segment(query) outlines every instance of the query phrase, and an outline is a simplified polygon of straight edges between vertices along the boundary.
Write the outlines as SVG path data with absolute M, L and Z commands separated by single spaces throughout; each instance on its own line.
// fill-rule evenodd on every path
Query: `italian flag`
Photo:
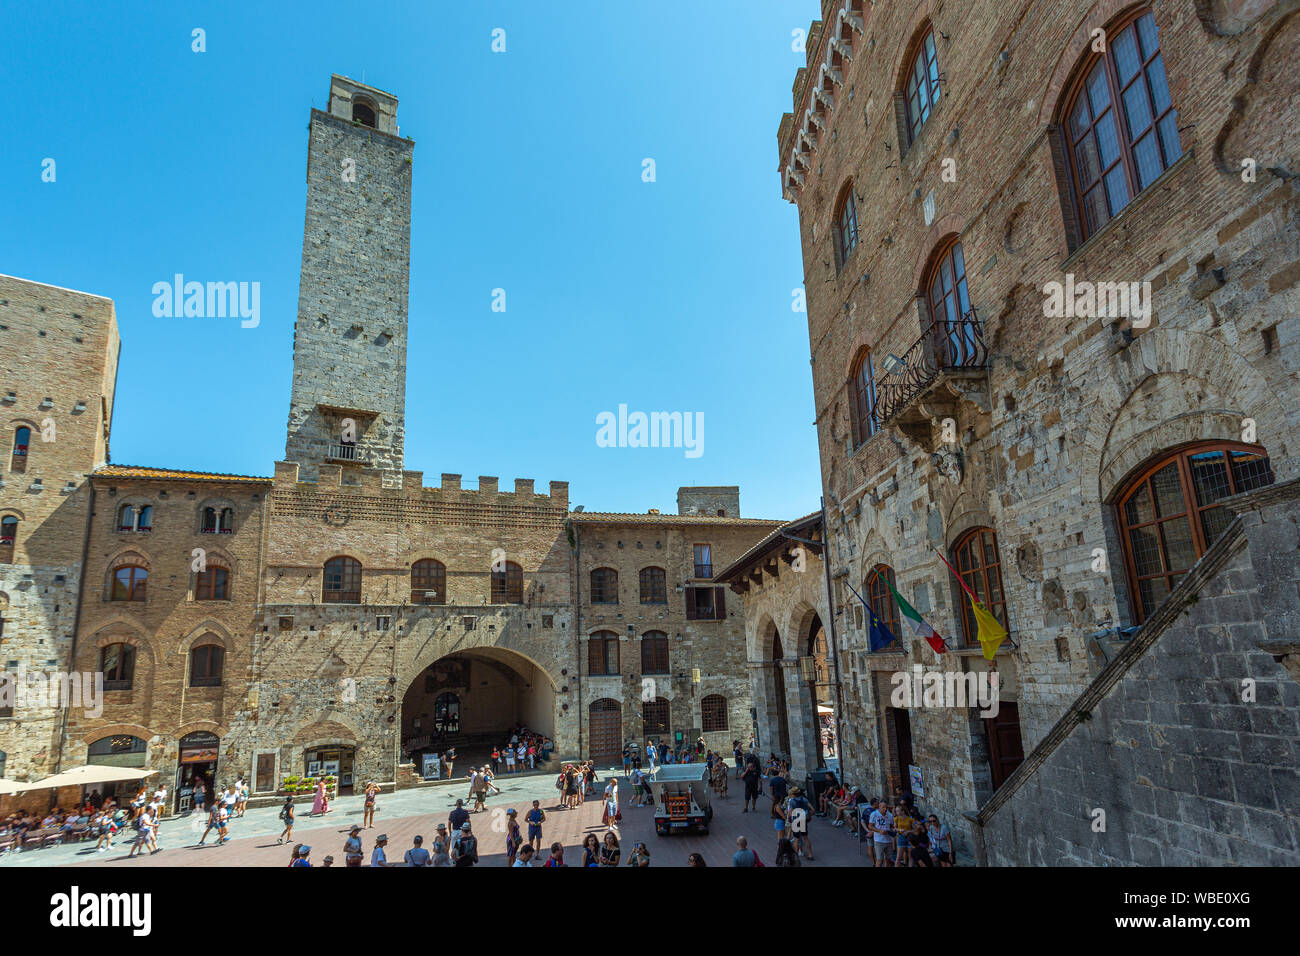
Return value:
M 925 639 L 936 653 L 943 654 L 945 647 L 944 640 L 898 592 L 886 578 L 886 583 L 899 608 L 901 618 L 909 624 L 914 635 Z

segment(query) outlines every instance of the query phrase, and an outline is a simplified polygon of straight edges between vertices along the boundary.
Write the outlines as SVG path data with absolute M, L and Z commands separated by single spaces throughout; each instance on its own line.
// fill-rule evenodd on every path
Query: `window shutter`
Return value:
M 1047 135 L 1054 170 L 1058 186 L 1058 192 L 1063 218 L 1068 248 L 1071 252 L 1083 243 L 1082 229 L 1077 212 L 1078 208 L 1072 177 L 1065 148 L 1065 137 L 1059 126 L 1048 126 Z
M 686 615 L 687 620 L 697 620 L 696 610 L 695 589 L 689 587 L 685 589 Z
M 598 674 L 603 673 L 604 667 L 604 643 L 602 639 L 598 638 L 590 638 L 588 642 L 589 652 L 589 660 L 588 664 L 589 674 Z
M 715 588 L 716 619 L 723 620 L 726 618 L 725 592 L 725 587 Z
M 910 133 L 907 121 L 905 98 L 903 91 L 899 90 L 894 92 L 894 108 L 898 137 L 899 153 L 900 157 L 904 155 L 910 145 Z

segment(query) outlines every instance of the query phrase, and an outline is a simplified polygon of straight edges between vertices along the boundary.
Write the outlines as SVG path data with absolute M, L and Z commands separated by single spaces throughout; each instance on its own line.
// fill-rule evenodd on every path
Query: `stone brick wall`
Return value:
M 250 769 L 240 758 L 240 734 L 231 730 L 244 724 L 250 678 L 256 669 L 251 645 L 258 609 L 265 516 L 271 481 L 257 478 L 184 477 L 184 473 L 109 465 L 92 476 L 95 507 L 90 526 L 75 670 L 99 673 L 104 648 L 121 643 L 134 648 L 134 672 L 130 688 L 105 691 L 100 715 L 74 710 L 67 714 L 62 761 L 64 768 L 86 763 L 88 746 L 110 735 L 131 735 L 147 741 L 149 763 L 173 789 L 181 737 L 194 732 L 210 732 L 221 739 L 217 783 L 227 783 Z M 191 650 L 210 643 L 222 647 L 224 660 L 220 686 L 192 686 Z M 145 601 L 111 600 L 113 572 L 121 564 L 135 564 L 148 570 Z M 196 567 L 227 568 L 228 598 L 212 600 L 200 595 Z M 119 517 L 123 505 L 153 507 L 151 531 L 120 531 Z M 230 533 L 204 533 L 203 513 L 206 507 L 233 509 L 234 521 Z
M 0 275 L 0 481 L 0 516 L 19 519 L 14 546 L 0 548 L 0 670 L 12 676 L 67 672 L 73 644 L 86 530 L 93 498 L 86 476 L 106 459 L 114 396 L 115 373 L 120 345 L 113 303 L 106 298 Z M 22 779 L 51 773 L 57 761 L 63 713 L 45 697 L 12 692 L 13 711 L 0 711 L 0 752 L 5 753 L 5 777 Z M 23 426 L 31 431 L 27 456 L 14 456 L 15 434 Z
M 382 130 L 395 118 L 396 98 L 371 88 L 363 88 L 387 119 L 375 130 L 333 114 L 313 109 L 310 122 L 307 193 L 298 314 L 294 342 L 294 372 L 285 459 L 301 463 L 303 480 L 314 480 L 332 445 L 339 443 L 347 418 L 354 423 L 357 461 L 392 472 L 391 481 L 399 482 L 403 459 L 409 271 L 409 250 L 413 141 Z M 359 85 L 336 76 L 332 79 L 331 104 L 345 102 Z
M 590 741 L 589 710 L 594 701 L 607 698 L 621 703 L 623 738 L 645 744 L 643 701 L 646 696 L 667 698 L 670 712 L 669 741 L 680 731 L 684 741 L 694 743 L 691 730 L 702 727 L 701 702 L 705 696 L 721 695 L 727 699 L 727 729 L 704 733 L 706 746 L 730 754 L 733 739 L 747 740 L 752 727 L 750 686 L 746 674 L 745 614 L 740 601 L 728 592 L 723 620 L 687 620 L 685 587 L 714 587 L 710 579 L 695 579 L 694 544 L 710 544 L 715 574 L 746 551 L 778 523 L 753 519 L 718 518 L 708 511 L 708 516 L 607 515 L 593 514 L 574 515 L 576 580 L 578 603 L 582 687 L 579 701 L 586 741 Z M 619 675 L 591 675 L 585 641 L 601 630 L 619 635 Z M 669 673 L 645 674 L 642 667 L 641 637 L 651 631 L 668 635 Z M 618 575 L 618 604 L 591 603 L 591 572 L 599 567 L 613 569 Z M 640 603 L 640 571 L 650 566 L 664 569 L 667 604 Z M 700 684 L 691 681 L 694 669 L 700 670 Z
M 1300 684 L 1280 659 L 1296 653 L 1296 623 L 1300 616 L 1300 571 L 1293 559 L 1299 548 L 1300 483 L 1294 482 L 1239 505 L 1244 512 L 1171 598 L 1171 612 L 1148 624 L 1140 638 L 1111 664 L 998 795 L 979 815 L 985 861 L 993 865 L 1129 865 L 1152 866 L 1294 865 L 1300 845 L 1292 812 L 1300 803 L 1297 747 L 1300 742 Z
M 1294 62 L 1300 46 L 1296 3 L 1258 4 L 1231 35 L 1189 4 L 1157 4 L 1153 10 L 1182 138 L 1183 157 L 1084 244 L 1072 243 L 1052 151 L 1061 92 L 1096 29 L 1125 11 L 1121 3 L 1047 0 L 1011 18 L 993 4 L 847 5 L 861 15 L 861 28 L 839 18 L 842 2 L 828 2 L 809 36 L 808 69 L 795 78 L 795 112 L 783 119 L 778 136 L 782 168 L 789 158 L 831 40 L 852 49 L 837 78 L 821 79 L 832 98 L 800 176 L 785 192 L 799 207 L 811 353 L 836 609 L 851 608 L 876 564 L 894 568 L 900 592 L 959 650 L 940 658 L 917 641 L 893 661 L 869 655 L 861 624 L 841 630 L 850 676 L 844 695 L 858 739 L 845 740 L 846 753 L 867 755 L 864 776 L 888 785 L 887 672 L 917 663 L 961 672 L 986 667 L 977 651 L 962 650 L 961 594 L 939 559 L 972 527 L 995 529 L 1011 638 L 996 658 L 1005 700 L 1017 702 L 1025 750 L 1040 741 L 1096 673 L 1085 640 L 1092 630 L 1133 621 L 1113 505 L 1125 479 L 1158 454 L 1196 440 L 1240 441 L 1249 418 L 1280 482 L 1298 474 L 1296 344 L 1300 331 L 1300 208 L 1290 171 L 1300 167 Z M 902 355 L 921 336 L 928 313 L 920 297 L 932 256 L 955 235 L 963 245 L 969 293 L 989 349 L 988 368 L 935 389 L 914 406 L 910 425 L 888 425 L 854 449 L 850 416 L 852 362 L 868 346 L 879 384 L 886 354 Z M 984 729 L 963 710 L 912 711 L 913 756 L 926 777 L 926 803 L 955 820 L 993 794 Z M 1042 287 L 1071 273 L 1087 281 L 1151 281 L 1154 310 L 1150 328 L 1125 330 L 1107 319 L 1047 317 Z M 928 21 L 934 28 L 943 95 L 913 144 L 902 148 L 895 108 L 910 50 Z M 856 200 L 859 241 L 842 264 L 834 245 L 837 205 L 850 183 Z M 956 441 L 945 441 L 941 423 L 952 417 Z M 1104 572 L 1092 570 L 1098 547 L 1108 558 Z M 1254 160 L 1254 180 L 1241 177 L 1244 159 Z
M 741 517 L 738 486 L 697 486 L 680 488 L 678 494 L 678 515 L 704 514 L 712 516 L 736 518 Z

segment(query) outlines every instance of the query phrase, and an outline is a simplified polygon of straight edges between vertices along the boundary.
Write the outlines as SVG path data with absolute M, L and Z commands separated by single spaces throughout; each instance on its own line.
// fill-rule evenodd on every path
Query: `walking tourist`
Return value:
M 364 857 L 361 836 L 361 827 L 353 826 L 350 831 L 349 836 L 344 845 L 345 867 L 361 868 Z
M 287 840 L 291 842 L 293 838 L 294 810 L 292 796 L 287 796 L 278 816 L 285 824 L 277 843 L 281 844 Z
M 365 792 L 365 798 L 363 810 L 363 827 L 368 828 L 374 828 L 373 820 L 376 809 L 377 796 L 382 788 L 375 782 L 371 781 L 366 783 Z
M 386 853 L 387 835 L 377 835 L 371 858 L 371 867 L 388 867 L 392 865 L 387 860 Z

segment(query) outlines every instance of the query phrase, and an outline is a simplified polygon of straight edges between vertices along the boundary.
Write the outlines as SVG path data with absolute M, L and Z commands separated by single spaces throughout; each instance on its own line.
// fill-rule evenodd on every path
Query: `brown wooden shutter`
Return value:
M 697 620 L 695 593 L 695 589 L 689 587 L 685 589 L 686 615 L 687 620 Z
M 1064 133 L 1059 126 L 1052 125 L 1047 128 L 1047 136 L 1058 189 L 1058 194 L 1062 212 L 1067 242 L 1067 249 L 1072 253 L 1084 240 L 1082 225 L 1078 215 L 1078 209 L 1069 162 L 1066 152 Z
M 715 597 L 716 619 L 723 621 L 726 617 L 725 590 L 727 589 L 723 587 L 719 587 L 715 589 Z
M 900 90 L 894 92 L 894 108 L 898 138 L 899 155 L 901 159 L 910 145 L 910 133 L 907 120 L 905 94 Z
M 599 637 L 589 638 L 588 644 L 589 650 L 589 674 L 600 674 L 604 672 L 604 643 L 603 638 Z

